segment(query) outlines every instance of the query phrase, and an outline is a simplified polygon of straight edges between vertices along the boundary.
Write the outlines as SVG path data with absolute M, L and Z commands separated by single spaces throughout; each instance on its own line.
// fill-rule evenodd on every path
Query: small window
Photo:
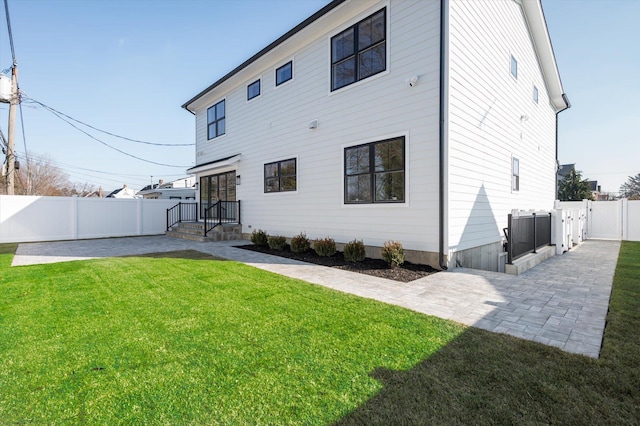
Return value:
M 533 89 L 533 99 L 536 104 L 538 103 L 539 93 L 538 94 L 538 89 L 534 84 Z
M 264 193 L 277 192 L 297 191 L 297 175 L 296 158 L 270 163 L 264 165 Z
M 405 202 L 405 141 L 404 137 L 403 137 L 346 148 L 344 152 L 344 202 L 348 204 L 385 203 Z
M 292 79 L 293 77 L 293 71 L 292 60 L 286 64 L 276 69 L 276 87 Z
M 519 160 L 516 158 L 512 158 L 512 191 L 519 191 L 519 176 L 520 178 L 519 169 Z
M 207 110 L 208 136 L 209 140 L 222 135 L 225 134 L 225 100 L 222 100 Z
M 258 79 L 258 80 L 254 82 L 247 86 L 247 100 L 250 100 L 260 95 L 260 79 Z
M 511 74 L 516 80 L 517 78 L 518 71 L 518 67 L 517 60 L 513 57 L 515 56 L 511 55 Z
M 331 38 L 331 90 L 333 91 L 379 73 L 386 71 L 386 9 L 382 9 Z

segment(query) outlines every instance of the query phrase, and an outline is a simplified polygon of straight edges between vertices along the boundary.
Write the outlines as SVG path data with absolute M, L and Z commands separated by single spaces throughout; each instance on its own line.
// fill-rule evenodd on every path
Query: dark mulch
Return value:
M 345 261 L 342 252 L 338 252 L 334 255 L 330 257 L 323 257 L 319 256 L 312 250 L 302 253 L 295 253 L 287 249 L 281 251 L 273 250 L 268 247 L 264 247 L 252 245 L 237 246 L 243 249 L 265 253 L 273 255 L 302 261 L 306 262 L 345 270 L 403 282 L 409 282 L 430 275 L 439 271 L 430 266 L 406 262 L 398 268 L 390 268 L 384 260 L 367 258 L 363 261 L 354 263 Z

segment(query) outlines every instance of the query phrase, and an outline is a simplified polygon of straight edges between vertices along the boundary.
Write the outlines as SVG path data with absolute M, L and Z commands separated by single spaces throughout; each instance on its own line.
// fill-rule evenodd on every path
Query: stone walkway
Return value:
M 611 289 L 620 243 L 615 241 L 589 240 L 560 256 L 555 256 L 538 266 L 518 276 L 461 268 L 436 274 L 408 283 L 403 283 L 234 248 L 242 242 L 200 243 L 160 236 L 20 244 L 13 261 L 13 266 L 193 249 L 341 291 L 381 301 L 498 333 L 503 333 L 557 347 L 565 351 L 598 358 L 600 351 Z

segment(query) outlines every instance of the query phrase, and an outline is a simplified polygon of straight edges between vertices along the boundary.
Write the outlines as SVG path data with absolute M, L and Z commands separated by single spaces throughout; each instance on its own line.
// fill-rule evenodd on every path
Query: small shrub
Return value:
M 307 237 L 305 233 L 301 233 L 291 238 L 291 251 L 297 253 L 303 253 L 307 251 L 311 248 L 311 242 Z
M 359 262 L 365 260 L 365 248 L 363 242 L 360 240 L 355 240 L 354 240 L 346 244 L 343 251 L 344 257 L 346 261 L 353 262 Z
M 268 244 L 271 249 L 280 251 L 284 249 L 286 245 L 286 237 L 282 236 L 269 236 L 268 239 Z
M 313 242 L 313 246 L 314 250 L 319 256 L 328 257 L 333 256 L 336 252 L 336 245 L 334 239 L 328 237 L 323 239 L 318 239 Z
M 390 266 L 392 268 L 398 267 L 404 263 L 404 252 L 401 242 L 392 241 L 385 242 L 381 251 L 381 256 Z
M 254 245 L 259 246 L 266 246 L 269 244 L 268 241 L 269 236 L 266 232 L 260 229 L 258 229 L 253 231 L 251 237 L 251 241 Z

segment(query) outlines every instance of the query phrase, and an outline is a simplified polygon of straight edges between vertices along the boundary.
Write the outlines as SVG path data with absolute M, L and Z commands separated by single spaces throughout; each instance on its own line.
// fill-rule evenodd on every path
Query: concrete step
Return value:
M 204 235 L 204 223 L 200 222 L 184 222 L 174 225 L 169 231 L 165 232 L 167 236 L 195 241 L 208 242 L 226 240 L 242 240 L 242 225 L 238 224 L 224 224 L 220 225 L 208 232 L 206 238 Z

